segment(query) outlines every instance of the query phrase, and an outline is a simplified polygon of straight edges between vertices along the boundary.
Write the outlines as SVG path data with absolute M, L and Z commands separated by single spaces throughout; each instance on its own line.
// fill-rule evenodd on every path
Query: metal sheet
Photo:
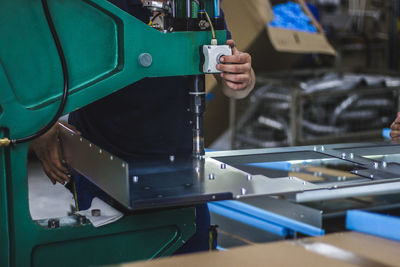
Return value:
M 390 182 L 377 184 L 363 185 L 359 185 L 350 187 L 342 188 L 335 188 L 322 190 L 312 191 L 296 194 L 294 200 L 298 203 L 318 201 L 327 200 L 338 199 L 352 197 L 371 196 L 375 195 L 379 195 L 392 194 L 400 192 L 400 181 L 395 182 Z
M 173 162 L 166 160 L 158 159 L 154 159 L 140 163 L 140 158 L 133 164 L 130 170 L 132 178 L 130 183 L 131 187 L 131 205 L 133 209 L 143 209 L 194 204 L 218 200 L 231 199 L 235 199 L 258 196 L 291 192 L 301 192 L 307 190 L 317 189 L 318 187 L 312 184 L 293 177 L 289 177 L 277 179 L 272 179 L 259 175 L 254 176 L 211 158 L 207 158 L 203 160 L 198 160 L 190 158 L 183 159 L 175 158 Z M 155 164 L 149 173 L 149 164 Z M 140 166 L 147 166 L 144 168 Z
M 95 184 L 116 200 L 125 206 L 128 206 L 130 202 L 128 194 L 129 190 L 128 183 L 128 164 L 124 161 L 98 147 L 68 128 L 60 124 L 60 138 L 64 153 L 65 159 L 69 166 L 86 177 Z
M 190 156 L 181 158 L 177 157 L 140 157 L 128 163 L 112 155 L 86 140 L 64 126 L 61 130 L 61 139 L 67 163 L 74 169 L 85 176 L 104 191 L 127 208 L 133 210 L 190 205 L 212 201 L 291 192 L 301 192 L 307 190 L 317 189 L 318 187 L 312 184 L 293 177 L 287 177 L 276 179 L 272 179 L 259 175 L 254 176 L 211 158 L 201 159 L 194 159 Z
M 363 156 L 379 155 L 400 154 L 400 146 L 395 145 L 393 144 L 397 144 L 394 142 L 392 143 L 387 143 L 373 146 L 365 147 L 355 147 L 343 149 L 339 149 L 342 151 L 347 153 L 350 152 Z
M 64 149 L 69 165 L 87 177 L 112 197 L 129 209 L 136 210 L 190 205 L 218 200 L 240 199 L 258 196 L 295 194 L 295 200 L 299 202 L 368 195 L 384 194 L 400 192 L 400 165 L 363 157 L 352 152 L 352 145 L 337 145 L 302 147 L 210 153 L 203 159 L 193 159 L 191 155 L 184 157 L 151 156 L 132 159 L 127 163 L 99 148 L 67 129 L 63 129 L 61 136 Z M 349 172 L 349 178 L 352 174 L 354 179 L 339 177 L 332 177 L 323 181 L 308 182 L 295 177 L 286 177 L 290 173 L 304 173 L 309 175 L 310 166 L 336 167 L 340 170 Z M 257 162 L 273 162 L 276 161 L 288 161 L 295 170 L 288 171 L 285 177 L 269 178 L 268 171 L 261 173 L 248 173 L 249 169 L 244 168 L 240 169 L 240 165 Z M 364 147 L 378 146 L 378 144 L 370 143 Z M 389 152 L 394 147 L 384 145 Z M 355 144 L 357 148 L 363 147 L 363 144 Z M 345 148 L 346 152 L 342 152 L 341 148 Z M 332 171 L 327 177 L 333 176 Z
M 322 228 L 322 211 L 308 207 L 281 199 L 277 199 L 270 197 L 256 197 L 240 200 L 243 202 L 250 205 L 279 214 L 286 217 L 291 218 L 304 223 L 312 225 L 319 228 Z

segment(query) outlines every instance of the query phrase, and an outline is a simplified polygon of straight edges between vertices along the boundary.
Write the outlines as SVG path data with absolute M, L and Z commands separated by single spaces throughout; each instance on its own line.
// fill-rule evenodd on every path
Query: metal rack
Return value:
M 235 148 L 271 147 L 293 145 L 305 145 L 340 142 L 352 142 L 381 139 L 383 127 L 388 127 L 399 109 L 399 101 L 400 79 L 396 77 L 387 75 L 360 74 L 329 72 L 324 72 L 313 74 L 302 73 L 287 73 L 262 76 L 258 77 L 258 87 L 250 98 L 242 115 L 235 125 L 235 134 L 232 139 Z

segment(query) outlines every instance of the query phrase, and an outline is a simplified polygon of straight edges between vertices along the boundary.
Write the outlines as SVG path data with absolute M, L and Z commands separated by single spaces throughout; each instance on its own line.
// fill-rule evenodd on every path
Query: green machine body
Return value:
M 177 29 L 154 29 L 104 0 L 48 0 L 47 4 L 64 52 L 69 76 L 68 98 L 63 114 L 76 110 L 146 77 L 158 77 L 188 75 L 201 75 L 199 47 L 210 43 L 212 35 L 209 29 L 191 30 L 194 18 L 185 17 L 188 1 L 173 1 Z M 68 217 L 60 219 L 60 228 L 48 228 L 45 223 L 33 220 L 30 215 L 28 197 L 27 157 L 29 142 L 15 145 L 0 144 L 0 266 L 75 266 L 100 265 L 152 258 L 171 254 L 195 233 L 195 208 L 180 208 L 146 212 L 126 216 L 116 223 L 100 228 L 95 228 L 90 224 L 71 223 Z M 0 4 L 0 140 L 14 140 L 34 134 L 49 123 L 59 107 L 62 94 L 63 76 L 60 59 L 40 0 L 3 0 Z M 216 30 L 216 36 L 220 44 L 226 42 L 226 31 Z M 204 1 L 208 13 L 214 18 L 213 1 Z

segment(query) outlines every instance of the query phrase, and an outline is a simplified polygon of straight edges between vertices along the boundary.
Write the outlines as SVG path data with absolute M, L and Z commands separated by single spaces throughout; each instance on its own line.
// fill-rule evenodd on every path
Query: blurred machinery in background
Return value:
M 336 63 L 338 67 L 347 69 L 356 68 L 369 68 L 376 69 L 381 68 L 398 69 L 398 47 L 399 43 L 398 32 L 399 8 L 400 2 L 396 0 L 312 0 L 308 2 L 313 4 L 318 7 L 320 17 L 320 21 L 324 28 L 329 39 L 334 46 L 338 53 L 337 61 Z
M 285 73 L 273 76 L 268 74 L 268 78 L 259 77 L 259 83 L 263 84 L 251 97 L 247 108 L 236 126 L 236 133 L 234 143 L 236 148 L 287 146 L 288 145 L 303 145 L 323 143 L 375 140 L 380 139 L 382 135 L 382 129 L 388 126 L 396 115 L 399 103 L 400 78 L 383 75 L 376 75 L 327 72 L 319 75 L 315 74 L 295 73 L 291 72 L 291 80 L 283 80 Z

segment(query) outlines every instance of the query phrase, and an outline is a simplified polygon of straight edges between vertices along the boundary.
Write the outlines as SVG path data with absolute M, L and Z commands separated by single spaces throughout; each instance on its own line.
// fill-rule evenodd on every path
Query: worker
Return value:
M 396 141 L 400 141 L 400 112 L 398 112 L 395 121 L 392 123 L 390 129 L 391 127 L 390 137 L 391 135 L 392 140 Z
M 130 85 L 107 97 L 69 114 L 69 121 L 83 136 L 104 149 L 128 162 L 137 156 L 150 155 L 187 155 L 192 153 L 192 129 L 190 123 L 193 115 L 188 111 L 190 102 L 188 90 L 192 86 L 188 77 L 165 77 L 163 78 L 147 78 Z M 251 64 L 251 55 L 238 51 L 228 31 L 227 44 L 231 46 L 233 55 L 222 57 L 217 67 L 222 73 L 216 76 L 222 84 L 222 89 L 225 95 L 232 98 L 245 98 L 253 88 L 255 83 L 255 76 Z M 41 162 L 45 172 L 54 185 L 57 182 L 64 184 L 70 181 L 70 177 L 60 157 L 57 135 L 57 127 L 54 127 L 45 134 L 31 143 L 31 148 Z M 184 246 L 180 252 L 209 250 L 209 234 L 210 220 L 207 205 L 201 205 L 196 208 L 197 219 L 197 232 Z M 90 208 L 92 198 L 105 194 L 83 177 L 75 177 L 79 209 L 82 210 Z M 151 14 L 149 10 L 143 7 L 141 0 L 108 0 L 110 2 L 144 22 L 148 23 Z M 149 45 L 157 45 L 149 39 Z M 167 51 L 169 47 L 159 47 Z

